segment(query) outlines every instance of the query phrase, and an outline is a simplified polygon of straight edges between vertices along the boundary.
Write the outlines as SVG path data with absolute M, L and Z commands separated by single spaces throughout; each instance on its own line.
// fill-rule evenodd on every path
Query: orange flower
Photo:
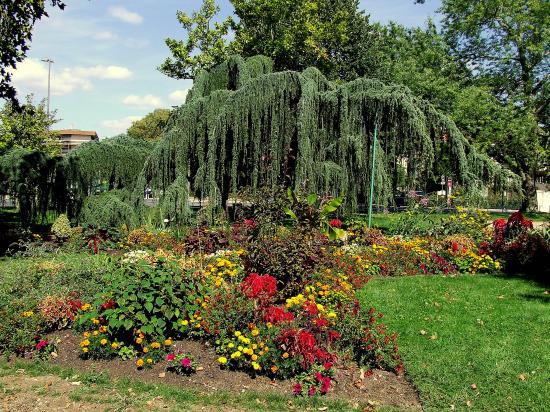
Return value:
M 139 368 L 143 367 L 144 363 L 143 359 L 138 359 L 136 362 L 136 366 Z
M 272 365 L 271 368 L 272 373 L 276 373 L 278 371 L 278 367 L 276 365 Z

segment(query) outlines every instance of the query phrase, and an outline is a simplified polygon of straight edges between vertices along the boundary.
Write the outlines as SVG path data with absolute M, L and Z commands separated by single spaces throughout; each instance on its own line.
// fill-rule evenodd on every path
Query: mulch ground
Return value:
M 245 373 L 221 369 L 217 361 L 218 356 L 213 349 L 200 342 L 188 340 L 175 342 L 176 350 L 192 353 L 199 365 L 198 373 L 188 376 L 181 376 L 165 371 L 163 364 L 158 364 L 149 369 L 137 370 L 133 361 L 124 361 L 117 359 L 110 361 L 80 359 L 80 338 L 71 331 L 62 331 L 49 335 L 50 340 L 59 339 L 58 350 L 58 357 L 51 362 L 83 372 L 107 372 L 111 378 L 129 378 L 155 384 L 163 384 L 197 390 L 202 393 L 212 393 L 218 391 L 225 391 L 233 393 L 253 392 L 257 393 L 274 392 L 290 396 L 293 383 L 289 381 L 273 381 L 266 377 L 252 377 Z M 340 365 L 334 381 L 327 398 L 348 400 L 352 403 L 367 403 L 373 406 L 390 406 L 407 409 L 418 410 L 422 409 L 417 392 L 411 384 L 403 377 L 390 372 L 375 370 L 371 376 L 366 376 L 356 365 L 344 366 Z

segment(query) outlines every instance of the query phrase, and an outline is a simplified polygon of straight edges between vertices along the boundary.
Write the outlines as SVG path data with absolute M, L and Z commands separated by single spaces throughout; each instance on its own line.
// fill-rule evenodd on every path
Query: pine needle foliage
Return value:
M 214 208 L 224 207 L 231 195 L 243 188 L 257 189 L 263 186 L 274 187 L 280 184 L 303 191 L 346 196 L 346 209 L 353 211 L 370 196 L 370 179 L 374 129 L 378 129 L 378 156 L 376 160 L 375 193 L 376 204 L 390 205 L 397 191 L 398 168 L 406 163 L 406 186 L 410 189 L 424 189 L 444 173 L 471 191 L 490 184 L 501 190 L 516 182 L 515 176 L 488 157 L 476 152 L 450 119 L 440 113 L 430 104 L 417 98 L 404 86 L 384 84 L 377 80 L 362 78 L 344 84 L 329 82 L 317 69 L 309 68 L 303 72 L 272 72 L 273 65 L 268 58 L 261 56 L 245 59 L 235 56 L 208 72 L 204 71 L 198 75 L 185 105 L 175 111 L 163 136 L 146 162 L 143 175 L 137 185 L 136 193 L 140 193 L 146 185 L 151 185 L 162 192 L 161 206 L 166 217 L 179 221 L 187 216 L 186 206 L 189 195 L 204 199 Z

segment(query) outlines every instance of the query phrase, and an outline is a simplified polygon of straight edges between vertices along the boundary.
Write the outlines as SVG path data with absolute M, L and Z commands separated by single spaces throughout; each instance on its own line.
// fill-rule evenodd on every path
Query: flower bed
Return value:
M 323 230 L 348 229 L 347 238 L 340 232 L 325 232 L 298 224 L 293 228 L 271 226 L 266 230 L 252 218 L 225 230 L 200 228 L 190 232 L 182 245 L 164 231 L 158 236 L 144 229 L 133 231 L 123 244 L 127 251 L 103 280 L 105 287 L 94 301 L 80 301 L 77 294 L 46 298 L 22 312 L 21 319 L 28 323 L 38 315 L 47 326 L 44 330 L 60 329 L 71 325 L 83 335 L 80 344 L 81 357 L 85 359 L 132 359 L 138 369 L 146 369 L 160 363 L 169 371 L 179 374 L 193 374 L 198 366 L 192 353 L 174 350 L 173 342 L 182 339 L 198 339 L 211 345 L 217 353 L 217 365 L 222 369 L 243 371 L 253 376 L 266 376 L 272 379 L 292 379 L 295 383 L 293 394 L 303 396 L 324 395 L 330 389 L 335 371 L 342 364 L 352 361 L 368 370 L 378 368 L 402 373 L 404 369 L 395 332 L 387 330 L 382 321 L 383 315 L 374 308 L 360 306 L 356 294 L 373 276 L 457 276 L 461 274 L 493 273 L 501 270 L 504 261 L 511 266 L 529 263 L 548 252 L 548 245 L 519 214 L 506 221 L 495 220 L 493 237 L 490 222 L 483 226 L 479 212 L 472 218 L 466 211 L 450 217 L 443 233 L 420 237 L 388 237 L 380 231 L 332 220 L 322 223 Z M 521 249 L 522 239 L 528 239 L 531 245 L 538 245 L 534 252 Z M 460 232 L 460 226 L 476 227 L 477 236 Z

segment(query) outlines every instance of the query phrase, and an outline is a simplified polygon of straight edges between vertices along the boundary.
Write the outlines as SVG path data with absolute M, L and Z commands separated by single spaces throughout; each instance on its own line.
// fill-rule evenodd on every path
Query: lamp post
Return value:
M 43 62 L 48 63 L 48 88 L 47 107 L 47 115 L 49 119 L 50 113 L 50 94 L 51 74 L 51 64 L 55 63 L 54 62 L 54 61 L 48 58 L 46 59 L 42 59 Z

